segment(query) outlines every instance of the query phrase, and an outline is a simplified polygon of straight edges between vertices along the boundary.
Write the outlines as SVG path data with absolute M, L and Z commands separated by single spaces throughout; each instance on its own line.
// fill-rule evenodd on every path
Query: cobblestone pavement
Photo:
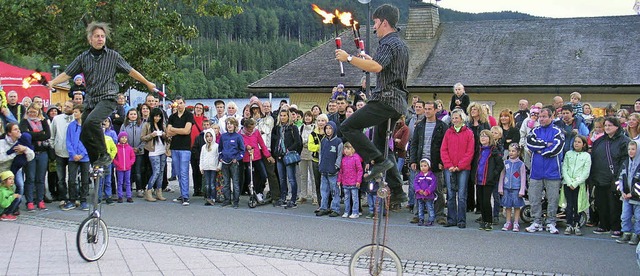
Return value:
M 41 217 L 21 216 L 17 223 L 1 223 L 4 236 L 13 238 L 13 248 L 11 252 L 6 251 L 0 252 L 0 274 L 12 275 L 81 274 L 110 275 L 118 274 L 189 275 L 205 274 L 210 275 L 347 275 L 351 254 L 309 250 L 213 239 L 115 227 L 109 227 L 111 241 L 106 254 L 99 262 L 86 263 L 79 257 L 75 247 L 75 232 L 79 224 L 75 222 Z M 402 260 L 405 275 L 555 275 L 550 273 L 437 263 L 409 260 Z M 60 265 L 60 262 L 68 262 L 68 266 Z

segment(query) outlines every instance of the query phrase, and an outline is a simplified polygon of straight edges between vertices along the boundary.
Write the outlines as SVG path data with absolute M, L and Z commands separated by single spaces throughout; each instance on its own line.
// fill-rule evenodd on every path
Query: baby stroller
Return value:
M 528 199 L 528 195 L 525 195 L 525 199 L 527 200 L 527 204 L 521 208 L 521 218 L 523 222 L 527 223 L 531 223 L 534 219 L 531 208 L 531 205 Z M 556 215 L 557 223 L 566 223 L 566 215 L 563 207 L 559 206 Z M 584 227 L 588 220 L 588 213 L 584 211 L 579 213 L 579 218 L 578 222 L 580 227 Z M 548 205 L 548 201 L 545 195 L 545 193 L 543 190 L 542 205 L 542 212 L 543 216 L 546 216 Z

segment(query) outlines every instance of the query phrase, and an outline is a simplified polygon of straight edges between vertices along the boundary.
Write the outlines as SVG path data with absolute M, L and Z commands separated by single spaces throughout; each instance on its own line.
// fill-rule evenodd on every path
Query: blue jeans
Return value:
M 415 206 L 415 194 L 414 181 L 418 171 L 416 170 L 409 169 L 408 197 L 408 205 L 411 206 Z
M 65 201 L 69 199 L 68 195 L 67 182 L 66 184 L 67 176 L 67 167 L 69 162 L 69 158 L 67 157 L 62 157 L 56 156 L 56 171 L 58 178 L 58 195 L 60 199 L 65 200 Z
M 138 154 L 140 155 L 136 155 L 136 159 L 131 170 L 132 172 L 132 182 L 135 182 L 135 190 L 144 190 L 145 185 L 144 184 L 142 179 L 143 171 L 144 167 L 145 169 L 145 158 L 144 154 Z
M 19 205 L 20 203 L 22 198 L 17 198 L 13 200 L 10 205 L 1 212 L 1 214 L 12 214 L 19 210 Z
M 492 190 L 493 204 L 493 212 L 492 214 L 494 218 L 495 218 L 499 217 L 501 197 L 498 191 L 498 185 L 494 185 L 493 192 Z
M 21 170 L 18 170 L 15 176 L 15 184 L 16 188 L 15 193 L 17 193 L 21 195 L 25 194 L 24 193 L 25 180 L 23 174 L 23 169 L 19 169 Z
M 160 190 L 162 186 L 162 176 L 164 173 L 164 169 L 166 161 L 166 154 L 162 154 L 158 156 L 148 156 L 151 164 L 152 172 L 151 176 L 147 185 L 147 189 L 151 189 L 155 188 Z
M 405 158 L 402 158 L 398 157 L 397 160 L 397 164 L 396 164 L 398 172 L 402 175 L 402 169 L 404 165 L 405 161 Z
M 425 207 L 426 207 L 428 214 L 428 218 L 427 222 L 434 222 L 435 218 L 434 200 L 421 199 L 417 199 L 418 211 L 418 216 L 420 221 L 424 221 L 424 215 Z
M 239 179 L 240 175 L 239 170 L 239 161 L 234 163 L 227 164 L 223 163 L 222 165 L 223 183 L 223 193 L 225 198 L 225 202 L 229 202 L 232 200 L 234 204 L 238 204 L 239 200 L 240 190 L 240 183 Z M 231 196 L 231 192 L 230 188 L 231 182 L 231 177 L 233 180 L 233 199 Z
M 217 171 L 211 170 L 204 170 L 204 175 L 203 173 L 205 184 L 205 198 L 215 200 L 216 198 L 217 193 L 216 188 L 216 179 Z
M 69 200 L 72 201 L 79 200 L 82 202 L 87 202 L 86 198 L 88 194 L 90 182 L 89 176 L 90 166 L 90 162 L 80 162 L 70 161 L 68 165 L 69 175 Z M 77 180 L 78 170 L 80 170 L 81 180 L 80 186 L 78 190 Z
M 100 186 L 99 190 L 100 190 L 99 198 L 110 198 L 112 195 L 112 176 L 111 178 L 113 164 L 110 164 L 105 170 L 104 176 L 100 180 Z
M 48 157 L 47 152 L 36 152 L 34 159 L 27 163 L 25 167 L 26 179 L 24 192 L 26 203 L 34 203 L 34 197 L 33 193 L 35 188 L 36 195 L 35 199 L 35 203 L 38 203 L 43 200 L 45 191 L 45 187 L 44 182 L 46 174 L 48 167 Z
M 345 186 L 343 189 L 344 193 L 345 209 L 345 213 L 355 214 L 359 214 L 359 191 L 358 187 L 354 186 Z M 351 207 L 351 210 L 349 210 L 349 207 Z
M 322 172 L 321 177 L 321 205 L 320 209 L 325 210 L 329 210 L 329 203 L 328 201 L 329 195 L 330 193 L 332 198 L 331 201 L 331 210 L 338 212 L 340 211 L 340 191 L 337 185 L 337 175 L 330 175 Z
M 176 173 L 178 177 L 181 195 L 184 200 L 189 200 L 189 171 L 191 151 L 187 150 L 171 150 L 172 154 L 172 163 L 175 163 Z
M 283 159 L 277 159 L 277 169 L 279 177 L 280 185 L 280 198 L 282 201 L 286 201 L 287 193 L 288 195 L 288 191 L 287 178 L 291 187 L 291 202 L 296 202 L 298 189 L 297 190 L 296 170 L 297 164 L 285 165 Z M 337 182 L 337 175 L 336 180 Z
M 629 203 L 629 200 L 623 200 L 622 205 L 621 221 L 622 227 L 621 232 L 631 232 L 636 234 L 640 234 L 640 205 L 637 205 Z M 632 217 L 635 217 L 635 223 L 632 223 Z
M 447 185 L 447 223 L 450 224 L 466 223 L 467 188 L 467 184 L 470 171 L 468 170 L 453 172 L 453 173 L 448 170 L 444 170 L 444 178 Z
M 375 211 L 375 206 L 377 195 L 377 191 L 379 187 L 379 186 L 378 182 L 372 181 L 368 182 L 368 187 L 366 187 L 367 201 L 370 214 L 373 214 Z

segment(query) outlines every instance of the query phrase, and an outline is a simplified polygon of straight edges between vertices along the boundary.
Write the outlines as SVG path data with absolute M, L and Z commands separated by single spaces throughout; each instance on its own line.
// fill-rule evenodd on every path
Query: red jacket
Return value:
M 271 156 L 270 152 L 269 152 L 268 148 L 264 142 L 259 131 L 255 127 L 253 133 L 249 134 L 243 129 L 241 133 L 245 147 L 245 153 L 243 158 L 243 162 L 249 162 L 250 160 L 250 155 L 246 146 L 250 146 L 254 149 L 253 154 L 253 159 L 252 161 L 261 160 L 263 155 L 267 158 Z
M 117 153 L 113 163 L 117 171 L 129 171 L 132 167 L 135 162 L 136 158 L 135 152 L 131 146 L 127 142 L 126 144 L 118 143 L 117 146 Z
M 473 159 L 475 146 L 474 135 L 472 131 L 464 125 L 458 133 L 453 126 L 446 131 L 441 148 L 441 159 L 445 169 L 453 167 L 457 167 L 461 170 L 471 170 L 471 164 Z
M 346 156 L 346 155 L 342 157 L 341 166 L 338 175 L 337 182 L 345 186 L 356 186 L 356 183 L 362 183 L 363 169 L 362 165 L 363 159 L 356 153 L 350 156 Z

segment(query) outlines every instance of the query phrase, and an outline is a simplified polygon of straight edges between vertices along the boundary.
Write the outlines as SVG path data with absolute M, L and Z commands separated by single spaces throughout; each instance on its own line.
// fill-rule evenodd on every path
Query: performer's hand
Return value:
M 370 60 L 373 58 L 367 54 L 363 53 L 358 54 L 357 56 L 365 59 L 366 60 Z
M 149 90 L 149 91 L 154 92 L 156 92 L 153 90 L 157 87 L 156 86 L 154 83 L 150 82 L 148 82 L 147 86 Z
M 347 62 L 347 57 L 350 55 L 347 52 L 341 49 L 337 49 L 336 48 L 335 53 L 336 60 L 343 62 Z

